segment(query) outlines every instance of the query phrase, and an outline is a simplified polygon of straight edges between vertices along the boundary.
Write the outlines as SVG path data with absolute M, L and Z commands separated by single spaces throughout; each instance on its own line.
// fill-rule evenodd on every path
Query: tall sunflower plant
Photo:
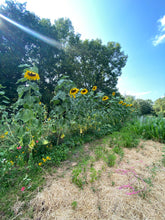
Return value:
M 36 67 L 29 67 L 23 70 L 23 76 L 24 77 L 19 80 L 18 80 L 17 84 L 19 84 L 17 89 L 18 95 L 18 99 L 14 105 L 13 104 L 14 114 L 11 126 L 13 130 L 13 134 L 17 140 L 16 144 L 12 146 L 13 149 L 17 148 L 18 150 L 18 146 L 20 146 L 22 150 L 23 149 L 28 160 L 32 159 L 32 154 L 38 142 L 43 143 L 41 142 L 45 141 L 43 134 L 44 134 L 44 130 L 43 123 L 45 119 L 45 110 L 44 106 L 41 102 L 41 95 L 39 91 L 39 87 L 37 82 L 38 82 L 40 78 L 38 72 L 38 68 Z
M 91 130 L 94 126 L 95 128 L 97 123 L 98 123 L 97 119 L 98 111 L 98 100 L 96 96 L 95 95 L 97 88 L 97 86 L 93 86 L 93 88 L 89 90 L 90 89 L 83 88 L 77 89 L 79 88 L 72 88 L 69 93 L 70 94 L 71 104 L 71 112 L 73 116 L 73 119 L 75 123 L 73 123 L 73 129 L 77 128 L 81 134 L 89 130 L 89 127 Z M 71 127 L 72 129 L 72 124 Z
M 57 85 L 54 90 L 54 95 L 50 103 L 51 109 L 49 117 L 49 121 L 47 121 L 47 125 L 49 128 L 49 129 L 53 134 L 56 140 L 56 144 L 58 145 L 60 140 L 64 138 L 67 132 L 68 133 L 69 132 L 70 122 L 73 119 L 71 113 L 70 115 L 71 105 L 71 100 L 70 102 L 68 91 L 73 87 L 75 87 L 75 85 L 73 81 L 68 78 L 68 76 L 63 76 L 57 83 Z

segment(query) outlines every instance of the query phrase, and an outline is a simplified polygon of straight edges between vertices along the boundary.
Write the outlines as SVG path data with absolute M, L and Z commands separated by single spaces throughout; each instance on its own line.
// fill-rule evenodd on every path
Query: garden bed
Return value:
M 75 160 L 64 162 L 62 167 L 58 168 L 56 173 L 51 175 L 46 175 L 47 183 L 42 192 L 38 192 L 36 196 L 29 204 L 29 208 L 25 213 L 21 207 L 22 204 L 18 201 L 14 207 L 16 215 L 24 216 L 27 219 L 34 219 L 38 220 L 45 219 L 49 220 L 60 219 L 117 219 L 125 219 L 129 220 L 136 219 L 165 219 L 164 206 L 165 208 L 165 168 L 161 165 L 163 144 L 151 141 L 141 141 L 137 148 L 128 149 L 124 149 L 124 156 L 121 162 L 118 159 L 114 167 L 109 167 L 102 159 L 94 161 L 92 148 L 87 145 L 85 151 L 91 155 L 86 164 L 86 182 L 81 189 L 72 182 L 73 171 L 78 165 L 78 161 Z M 92 167 L 98 172 L 100 169 L 100 173 L 94 181 L 91 181 L 91 172 L 90 167 Z M 29 217 L 29 213 L 31 213 L 31 217 Z

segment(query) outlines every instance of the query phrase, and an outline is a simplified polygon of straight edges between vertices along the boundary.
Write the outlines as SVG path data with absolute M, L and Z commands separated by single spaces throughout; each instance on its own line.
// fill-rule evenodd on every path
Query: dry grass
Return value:
M 73 220 L 71 219 L 83 220 L 87 219 L 92 220 L 99 219 L 104 220 L 118 220 L 122 219 L 129 220 L 139 219 L 146 220 L 165 220 L 165 213 L 164 209 L 165 205 L 165 169 L 159 165 L 162 158 L 162 150 L 163 144 L 158 143 L 151 141 L 141 141 L 140 145 L 136 148 L 132 149 L 124 149 L 125 155 L 121 163 L 117 164 L 112 168 L 106 166 L 104 161 L 101 160 L 94 163 L 94 168 L 97 170 L 102 170 L 101 177 L 93 183 L 86 184 L 83 190 L 80 189 L 71 182 L 71 177 L 72 169 L 67 169 L 75 166 L 76 163 L 71 162 L 58 169 L 57 173 L 52 177 L 47 176 L 47 185 L 41 193 L 40 191 L 30 203 L 30 207 L 34 207 L 33 219 L 38 220 Z M 127 187 L 122 187 L 125 185 L 133 186 L 135 192 L 142 191 L 136 194 L 129 195 L 133 190 Z M 78 206 L 73 209 L 72 204 L 75 200 Z M 21 219 L 30 219 L 29 217 Z M 143 179 L 147 180 L 145 183 Z

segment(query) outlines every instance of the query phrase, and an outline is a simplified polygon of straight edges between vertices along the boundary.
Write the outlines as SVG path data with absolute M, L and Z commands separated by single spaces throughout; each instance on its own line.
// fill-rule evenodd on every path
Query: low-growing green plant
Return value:
M 107 164 L 109 167 L 113 167 L 115 165 L 116 159 L 116 155 L 111 153 L 110 152 L 107 156 Z
M 90 178 L 91 176 L 90 182 L 92 183 L 96 180 L 97 180 L 98 177 L 97 172 L 95 169 L 96 168 L 91 167 L 90 170 Z
M 82 175 L 83 170 L 82 169 L 81 167 L 77 167 L 73 169 L 72 172 L 72 182 L 78 186 L 79 188 L 83 189 L 83 186 L 86 182 L 86 177 Z
M 112 180 L 112 186 L 116 185 L 115 184 L 114 180 L 113 182 Z
M 113 152 L 119 155 L 120 155 L 121 158 L 123 158 L 124 154 L 124 152 L 122 148 L 123 147 L 118 146 L 115 146 L 112 150 Z
M 71 205 L 73 207 L 71 208 L 75 210 L 76 209 L 78 204 L 77 201 L 73 201 Z
M 140 142 L 138 135 L 136 133 L 129 131 L 131 130 L 126 130 L 126 128 L 122 129 L 121 128 L 120 132 L 117 132 L 113 133 L 111 137 L 110 138 L 110 147 L 116 146 L 116 148 L 120 148 L 119 149 L 123 147 L 130 148 L 137 147 L 139 143 L 139 140 Z M 117 149 L 114 150 L 118 151 Z

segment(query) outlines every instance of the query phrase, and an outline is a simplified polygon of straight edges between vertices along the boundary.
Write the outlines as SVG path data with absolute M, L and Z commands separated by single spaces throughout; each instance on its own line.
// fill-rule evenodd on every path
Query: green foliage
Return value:
M 133 105 L 138 111 L 140 115 L 154 114 L 153 113 L 153 103 L 152 101 L 148 99 L 149 100 L 137 99 L 133 101 Z
M 126 127 L 125 129 L 121 129 L 121 130 L 122 131 L 113 133 L 110 139 L 110 147 L 115 146 L 115 150 L 113 151 L 118 151 L 118 148 L 122 156 L 122 151 L 120 149 L 123 147 L 130 148 L 137 147 L 137 146 L 139 143 L 139 138 L 137 134 Z
M 73 201 L 71 205 L 72 207 L 72 209 L 76 209 L 78 204 L 77 205 L 77 201 Z
M 116 159 L 116 155 L 111 153 L 108 153 L 107 158 L 107 164 L 109 167 L 113 167 L 115 165 Z
M 52 25 L 49 19 L 42 19 L 38 17 L 33 13 L 29 12 L 26 8 L 26 4 L 22 4 L 11 0 L 7 0 L 5 5 L 0 6 L 0 13 L 17 22 L 20 24 L 48 37 L 55 39 L 58 43 L 63 45 L 63 49 L 59 49 L 46 44 L 33 36 L 29 35 L 13 25 L 4 20 L 2 21 L 4 26 L 8 28 L 8 32 L 2 32 L 0 36 L 0 41 L 1 45 L 0 52 L 0 60 L 4 64 L 0 66 L 0 81 L 5 87 L 6 96 L 10 98 L 12 103 L 16 100 L 16 91 L 15 84 L 22 75 L 18 66 L 23 61 L 29 65 L 36 64 L 39 66 L 40 78 L 40 91 L 42 95 L 42 102 L 47 105 L 48 109 L 50 108 L 50 101 L 53 96 L 53 90 L 61 76 L 68 75 L 78 87 L 90 89 L 94 84 L 98 86 L 100 91 L 107 93 L 111 93 L 116 90 L 117 79 L 126 63 L 127 57 L 122 50 L 119 43 L 110 42 L 106 45 L 102 44 L 101 40 L 86 40 L 84 41 L 80 40 L 80 35 L 75 34 L 71 21 L 68 19 L 61 18 L 57 20 Z
M 95 153 L 96 160 L 98 160 L 102 158 L 103 158 L 104 154 L 104 150 L 106 150 L 101 146 L 97 146 L 94 151 Z
M 123 158 L 124 154 L 124 152 L 122 148 L 123 147 L 116 146 L 112 149 L 113 151 L 113 152 L 119 155 L 120 155 L 121 158 Z
M 7 108 L 8 103 L 9 105 L 9 98 L 5 96 L 5 90 L 4 92 L 5 87 L 3 87 L 0 83 L 0 117 L 1 121 L 7 114 L 8 116 Z
M 161 117 L 156 117 L 152 116 L 154 117 L 141 117 L 139 118 L 133 123 L 132 128 L 137 134 L 142 136 L 143 138 L 148 139 L 152 139 L 161 142 L 165 142 L 165 119 Z
M 91 167 L 90 170 L 90 178 L 91 176 L 90 182 L 92 183 L 96 180 L 97 180 L 98 177 L 97 172 L 95 169 L 96 168 Z
M 125 66 L 127 58 L 121 50 L 120 43 L 110 42 L 106 45 L 102 44 L 100 39 L 88 41 L 90 40 L 81 41 L 79 36 L 73 37 L 69 40 L 69 44 L 66 50 L 66 65 L 70 67 L 68 72 L 70 77 L 77 85 L 79 87 L 90 89 L 94 85 L 98 86 L 100 91 L 107 93 L 111 93 L 114 91 L 116 91 L 117 77 L 121 75 L 121 69 Z
M 73 169 L 72 174 L 72 182 L 78 186 L 79 188 L 83 189 L 83 186 L 86 182 L 86 177 L 81 175 L 81 174 L 83 170 L 81 167 L 77 167 Z
M 162 98 L 160 98 L 155 101 L 153 107 L 156 113 L 156 114 L 162 116 L 160 115 L 165 116 L 165 97 Z

